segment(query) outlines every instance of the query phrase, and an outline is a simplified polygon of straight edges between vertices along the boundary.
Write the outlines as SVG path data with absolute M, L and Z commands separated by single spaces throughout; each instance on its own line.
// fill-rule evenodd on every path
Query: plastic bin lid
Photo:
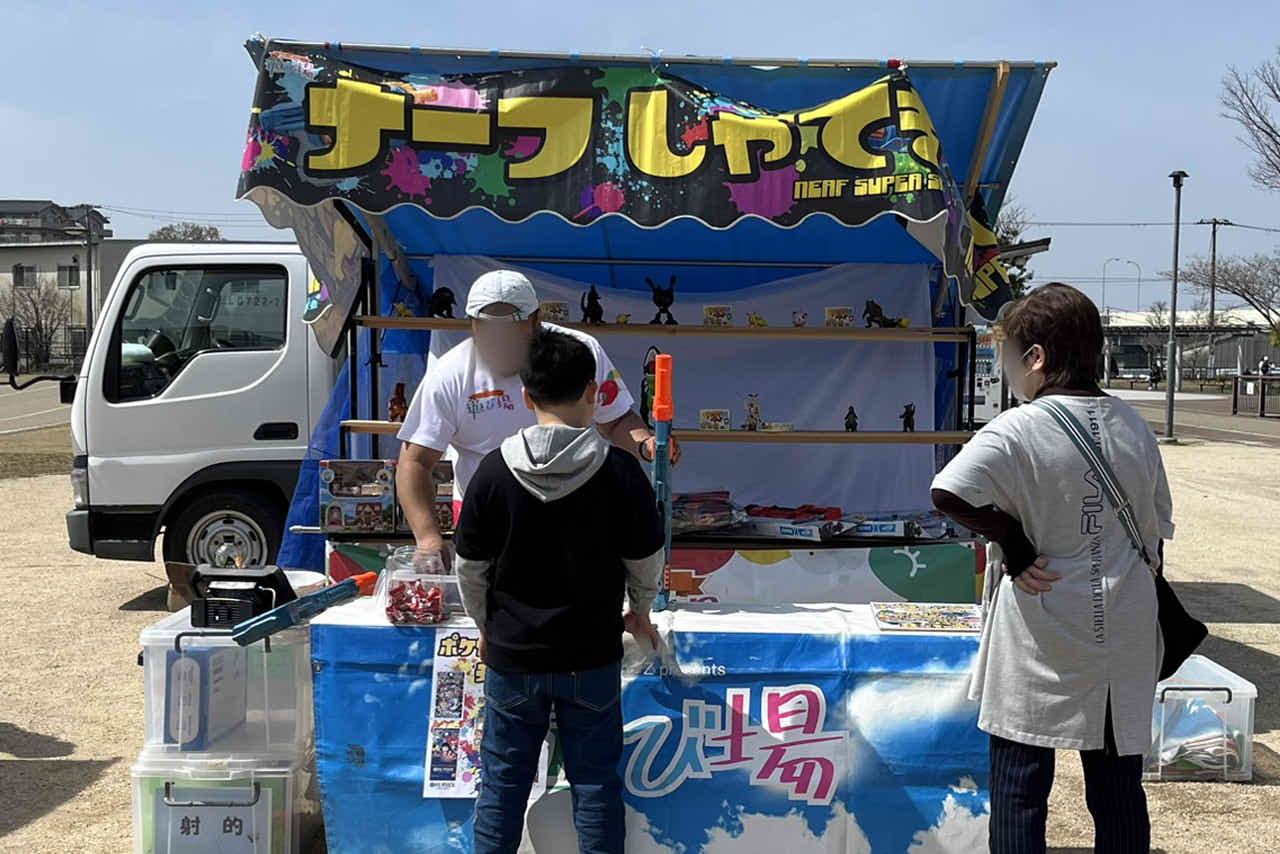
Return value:
M 1257 690 L 1254 684 L 1203 655 L 1191 655 L 1172 677 L 1157 683 L 1157 695 L 1162 687 L 1171 686 L 1202 686 L 1207 688 L 1226 687 L 1230 688 L 1234 697 L 1257 699 Z
M 143 646 L 167 646 L 174 649 L 175 640 L 180 633 L 192 633 L 192 640 L 188 641 L 184 640 L 184 648 L 195 644 L 201 647 L 222 646 L 237 646 L 230 636 L 230 629 L 204 628 L 192 628 L 190 620 L 190 606 L 163 618 L 144 629 L 140 634 L 140 641 Z M 271 635 L 272 644 L 288 644 L 305 643 L 309 637 L 305 626 L 296 626 Z
M 219 757 L 206 754 L 188 754 L 156 751 L 150 748 L 144 748 L 131 770 L 134 777 L 160 777 L 176 779 L 205 780 L 232 780 L 264 775 L 280 776 L 293 774 L 303 769 L 304 763 L 301 753 L 248 756 L 242 754 L 231 757 Z

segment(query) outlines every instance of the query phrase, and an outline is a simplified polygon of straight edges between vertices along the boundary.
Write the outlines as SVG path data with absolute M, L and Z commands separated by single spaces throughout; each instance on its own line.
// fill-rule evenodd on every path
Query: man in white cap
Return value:
M 596 361 L 596 383 L 601 389 L 595 414 L 597 427 L 612 443 L 650 463 L 653 459 L 654 436 L 633 408 L 634 400 L 598 341 L 589 334 L 540 322 L 538 297 L 530 280 L 515 270 L 496 270 L 483 274 L 471 285 L 465 311 L 471 322 L 472 336 L 448 351 L 431 365 L 414 395 L 398 436 L 402 443 L 396 477 L 397 496 L 419 547 L 438 550 L 443 544 L 435 515 L 435 488 L 431 471 L 450 447 L 454 457 L 454 519 L 458 518 L 467 485 L 483 458 L 506 438 L 535 423 L 535 414 L 524 405 L 520 373 L 526 363 L 533 332 L 541 325 L 571 335 L 588 345 Z M 672 440 L 672 459 L 679 460 L 679 446 Z

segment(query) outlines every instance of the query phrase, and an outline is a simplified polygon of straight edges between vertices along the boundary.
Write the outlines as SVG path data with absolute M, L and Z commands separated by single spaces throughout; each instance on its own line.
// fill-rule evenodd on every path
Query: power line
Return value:
M 1175 224 L 1171 221 L 1028 221 L 1025 225 L 1041 227 L 1171 227 Z M 1280 233 L 1280 227 L 1271 227 L 1219 221 L 1225 227 L 1234 227 L 1273 233 Z M 1207 226 L 1213 224 L 1209 219 L 1201 222 L 1188 221 L 1181 224 L 1184 226 Z
M 149 215 L 154 214 L 188 216 L 221 217 L 256 217 L 261 215 L 255 210 L 242 212 L 226 212 L 192 211 L 157 209 L 120 205 L 100 205 L 104 209 L 134 215 Z

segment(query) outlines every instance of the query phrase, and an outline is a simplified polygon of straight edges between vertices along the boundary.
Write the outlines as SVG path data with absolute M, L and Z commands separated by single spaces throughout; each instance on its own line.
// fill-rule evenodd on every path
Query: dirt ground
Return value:
M 6 583 L 0 587 L 0 834 L 0 852 L 117 854 L 131 849 L 130 767 L 142 747 L 142 682 L 136 662 L 139 632 L 164 611 L 163 571 L 159 565 L 99 561 L 67 550 L 63 515 L 71 500 L 67 476 L 63 475 L 0 480 L 0 506 L 8 509 L 0 556 Z M 1210 623 L 1212 634 L 1200 651 L 1258 685 L 1257 709 L 1254 784 L 1148 784 L 1155 849 L 1172 854 L 1218 852 L 1280 852 L 1280 586 L 1276 555 L 1280 548 L 1280 457 L 1274 449 L 1233 445 L 1195 444 L 1164 448 L 1176 503 L 1177 537 L 1167 548 L 1170 578 L 1190 610 Z M 1063 752 L 1052 800 L 1049 841 L 1058 854 L 1091 851 L 1093 830 L 1084 804 L 1079 759 Z
M 28 477 L 45 474 L 65 474 L 71 470 L 72 458 L 68 436 L 68 429 L 64 424 L 51 427 L 0 436 L 0 480 L 17 477 Z

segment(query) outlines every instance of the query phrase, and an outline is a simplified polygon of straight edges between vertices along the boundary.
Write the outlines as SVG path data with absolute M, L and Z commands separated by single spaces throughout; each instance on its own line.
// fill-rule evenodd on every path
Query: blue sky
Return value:
M 1161 2 L 990 3 L 706 2 L 534 2 L 464 3 L 343 2 L 89 3 L 0 1 L 6 47 L 6 82 L 0 89 L 0 195 L 151 209 L 203 212 L 205 218 L 222 217 L 226 237 L 281 239 L 233 195 L 255 76 L 242 42 L 253 32 L 300 39 L 566 51 L 642 52 L 642 47 L 677 54 L 1057 60 L 1013 182 L 1013 193 L 1038 221 L 1171 221 L 1170 170 L 1182 168 L 1191 174 L 1184 192 L 1184 221 L 1216 216 L 1244 223 L 1280 227 L 1280 194 L 1256 190 L 1245 173 L 1251 156 L 1237 140 L 1236 126 L 1218 115 L 1221 78 L 1229 63 L 1248 68 L 1273 55 L 1280 41 L 1274 0 L 1237 0 L 1228 4 Z M 1077 283 L 1101 302 L 1100 274 L 1107 257 L 1130 258 L 1143 267 L 1142 304 L 1168 295 L 1168 283 L 1155 277 L 1171 263 L 1172 228 L 1036 227 L 1027 236 L 1052 236 L 1053 250 L 1034 264 L 1038 280 L 1057 278 Z M 1219 233 L 1220 254 L 1270 252 L 1280 235 L 1226 228 Z M 1132 265 L 1111 263 L 1106 302 L 1116 308 L 1136 308 L 1138 292 Z M 161 222 L 111 213 L 117 236 L 142 236 Z M 1184 258 L 1208 252 L 1209 230 L 1184 228 Z

